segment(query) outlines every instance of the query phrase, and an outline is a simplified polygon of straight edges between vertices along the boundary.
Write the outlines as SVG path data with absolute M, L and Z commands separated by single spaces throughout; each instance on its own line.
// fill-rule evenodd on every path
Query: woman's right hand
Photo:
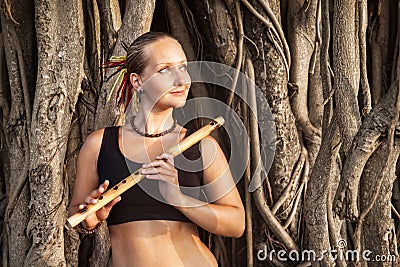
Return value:
M 121 200 L 121 196 L 118 196 L 106 205 L 85 219 L 82 223 L 85 229 L 90 230 L 96 227 L 97 224 L 105 220 L 109 215 L 111 209 L 117 202 Z M 81 210 L 85 208 L 88 204 L 96 204 L 98 200 L 98 197 L 104 192 L 105 192 L 109 184 L 109 180 L 107 180 L 96 189 L 91 192 L 90 195 L 85 198 L 85 202 L 84 203 L 79 205 L 79 210 Z

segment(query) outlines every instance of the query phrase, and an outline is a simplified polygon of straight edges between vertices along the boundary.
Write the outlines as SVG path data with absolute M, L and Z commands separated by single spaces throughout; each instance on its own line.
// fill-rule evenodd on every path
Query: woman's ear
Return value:
M 140 89 L 141 84 L 140 80 L 140 76 L 139 75 L 135 73 L 131 73 L 130 76 L 130 81 L 133 86 L 134 89 L 137 90 L 138 90 L 139 87 Z

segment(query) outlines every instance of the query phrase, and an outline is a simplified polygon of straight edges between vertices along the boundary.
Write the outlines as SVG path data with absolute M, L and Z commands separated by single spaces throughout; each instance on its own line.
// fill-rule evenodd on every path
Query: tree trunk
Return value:
M 299 1 L 289 1 L 288 10 L 288 20 L 292 22 L 288 26 L 289 45 L 291 52 L 291 56 L 297 59 L 292 64 L 290 70 L 290 77 L 289 81 L 294 88 L 295 88 L 291 102 L 293 112 L 295 116 L 298 126 L 304 134 L 307 139 L 317 142 L 320 132 L 311 122 L 309 117 L 308 104 L 309 74 L 314 67 L 312 64 L 312 58 L 317 51 L 316 28 L 318 23 L 317 14 L 318 5 L 317 0 L 313 0 L 309 2 Z
M 122 42 L 129 46 L 133 41 L 135 39 L 142 34 L 150 30 L 153 15 L 155 6 L 155 0 L 148 1 L 144 0 L 126 0 L 126 8 L 123 21 L 121 27 L 118 32 L 118 36 L 112 54 L 114 56 L 125 56 L 127 52 L 123 49 Z M 109 125 L 113 125 L 116 117 L 119 113 L 115 105 L 115 97 L 111 96 L 111 101 L 107 103 L 107 98 L 115 81 L 116 77 L 104 83 L 101 89 L 96 112 L 95 129 L 103 128 Z M 106 72 L 106 76 L 110 75 L 111 71 Z
M 237 36 L 235 26 L 232 17 L 236 15 L 229 13 L 234 12 L 233 9 L 229 12 L 229 8 L 226 5 L 223 0 L 203 0 L 201 1 L 194 1 L 194 9 L 198 15 L 196 22 L 199 24 L 199 28 L 204 36 L 204 40 L 212 40 L 212 42 L 208 42 L 204 49 L 208 49 L 211 51 L 215 51 L 217 61 L 232 67 L 235 62 L 235 58 L 237 57 Z
M 391 195 L 393 182 L 396 178 L 395 171 L 396 162 L 400 154 L 400 147 L 397 143 L 389 159 L 389 163 L 390 169 L 387 173 L 380 188 L 380 191 L 373 207 L 366 217 L 362 231 L 362 237 L 364 241 L 363 251 L 368 250 L 373 253 L 369 256 L 372 260 L 378 255 L 382 257 L 382 261 L 372 261 L 367 264 L 371 267 L 390 266 L 398 266 L 394 260 L 387 257 L 393 255 L 398 259 L 398 251 L 396 237 L 396 232 L 391 209 Z M 360 192 L 362 192 L 360 199 L 361 210 L 365 210 L 371 202 L 372 196 L 377 187 L 377 171 L 382 169 L 386 162 L 381 160 L 387 157 L 389 143 L 385 142 L 372 154 L 365 166 L 360 186 Z M 375 190 L 370 190 L 372 188 Z
M 2 15 L 1 20 L 4 43 L 5 57 L 7 64 L 7 68 L 12 101 L 8 116 L 5 121 L 5 139 L 10 159 L 9 164 L 9 173 L 6 174 L 7 180 L 7 191 L 8 201 L 5 213 L 5 231 L 3 235 L 5 239 L 4 254 L 3 263 L 7 264 L 8 259 L 10 262 L 10 266 L 19 266 L 23 265 L 24 259 L 30 245 L 25 233 L 29 216 L 28 211 L 29 195 L 27 183 L 27 177 L 29 165 L 29 146 L 30 106 L 30 102 L 26 79 L 22 81 L 21 76 L 26 78 L 24 64 L 21 60 L 22 56 L 22 50 L 20 41 L 17 36 L 16 30 L 13 22 Z
M 37 2 L 35 6 L 36 12 L 36 29 L 38 41 L 38 67 L 40 71 L 37 78 L 37 87 L 35 95 L 32 117 L 30 152 L 29 178 L 31 198 L 29 206 L 30 214 L 27 232 L 32 241 L 30 249 L 25 261 L 25 266 L 65 266 L 63 228 L 65 221 L 67 203 L 65 198 L 66 190 L 63 175 L 63 165 L 74 107 L 77 101 L 83 74 L 83 62 L 85 38 L 84 34 L 82 5 L 78 0 L 66 1 Z
M 383 1 L 378 3 L 378 7 L 379 11 L 377 16 L 375 20 L 371 25 L 372 29 L 371 42 L 375 49 L 371 49 L 372 70 L 374 74 L 371 78 L 372 80 L 372 86 L 371 90 L 372 96 L 372 101 L 373 105 L 376 105 L 384 94 L 387 88 L 385 82 L 385 77 L 387 69 L 386 63 L 388 58 L 388 52 L 387 45 L 389 38 L 389 27 L 386 26 L 388 23 L 390 15 L 390 1 Z
M 337 168 L 336 161 L 338 156 L 340 144 L 339 130 L 335 119 L 329 129 L 327 134 L 323 137 L 320 151 L 316 159 L 315 165 L 308 184 L 308 188 L 305 201 L 304 216 L 306 223 L 306 237 L 307 243 L 306 248 L 313 251 L 318 255 L 322 255 L 322 251 L 327 251 L 331 248 L 330 231 L 328 222 L 333 219 L 329 209 L 329 204 L 330 194 L 336 190 L 334 181 L 337 179 Z M 323 260 L 319 261 L 312 261 L 312 266 L 334 266 L 334 262 L 325 254 Z M 339 229 L 334 229 L 336 225 L 331 225 L 332 228 L 337 231 Z M 332 243 L 335 244 L 336 240 L 332 240 Z
M 334 207 L 337 214 L 342 218 L 353 220 L 357 219 L 359 215 L 358 206 L 359 185 L 361 176 L 367 161 L 378 147 L 381 141 L 380 140 L 381 136 L 386 135 L 391 122 L 396 112 L 396 104 L 398 85 L 394 84 L 385 96 L 380 102 L 369 114 L 364 121 L 359 131 L 354 139 L 352 147 L 345 162 L 343 167 L 341 180 L 336 194 Z
M 356 60 L 356 51 L 358 47 L 354 45 L 356 40 L 355 19 L 355 1 L 335 1 L 334 5 L 333 22 L 333 53 L 336 55 L 333 58 L 333 65 L 335 77 L 334 87 L 338 118 L 338 124 L 341 134 L 341 139 L 343 143 L 342 148 L 345 153 L 349 150 L 353 139 L 357 132 L 361 124 L 357 97 L 359 86 L 359 81 L 355 67 L 360 65 Z
M 273 200 L 276 201 L 289 183 L 292 177 L 292 173 L 300 154 L 300 147 L 294 117 L 290 107 L 286 73 L 284 61 L 281 54 L 277 51 L 276 43 L 272 42 L 271 31 L 267 29 L 259 21 L 255 21 L 245 29 L 246 34 L 250 36 L 256 40 L 260 56 L 254 61 L 254 65 L 256 78 L 256 84 L 267 100 L 271 110 L 276 127 L 277 140 L 274 159 L 269 174 L 269 179 L 271 184 Z M 259 121 L 261 134 L 268 131 L 269 123 L 260 116 Z M 261 103 L 258 103 L 259 114 L 263 114 L 264 107 L 260 106 Z M 283 208 L 286 209 L 290 201 L 290 197 Z M 284 219 L 287 215 L 287 211 L 280 215 Z M 264 62 L 270 62 L 267 69 Z M 260 144 L 264 147 L 268 147 L 268 144 Z M 260 13 L 264 13 L 259 7 Z

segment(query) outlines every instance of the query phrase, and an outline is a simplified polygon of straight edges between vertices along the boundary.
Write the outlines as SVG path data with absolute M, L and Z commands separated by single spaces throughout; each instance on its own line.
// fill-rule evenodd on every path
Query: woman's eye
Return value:
M 182 65 L 180 68 L 181 71 L 187 71 L 187 66 L 186 65 Z
M 164 74 L 169 72 L 171 70 L 169 69 L 171 68 L 167 67 L 165 68 L 164 68 L 158 71 L 159 73 Z

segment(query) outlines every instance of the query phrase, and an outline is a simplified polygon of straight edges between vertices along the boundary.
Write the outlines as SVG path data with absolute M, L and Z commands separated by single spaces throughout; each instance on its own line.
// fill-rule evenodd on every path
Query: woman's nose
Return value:
M 175 69 L 174 74 L 174 82 L 175 86 L 177 86 L 187 84 L 191 82 L 190 76 L 188 72 L 187 71 L 183 71 L 178 69 Z

